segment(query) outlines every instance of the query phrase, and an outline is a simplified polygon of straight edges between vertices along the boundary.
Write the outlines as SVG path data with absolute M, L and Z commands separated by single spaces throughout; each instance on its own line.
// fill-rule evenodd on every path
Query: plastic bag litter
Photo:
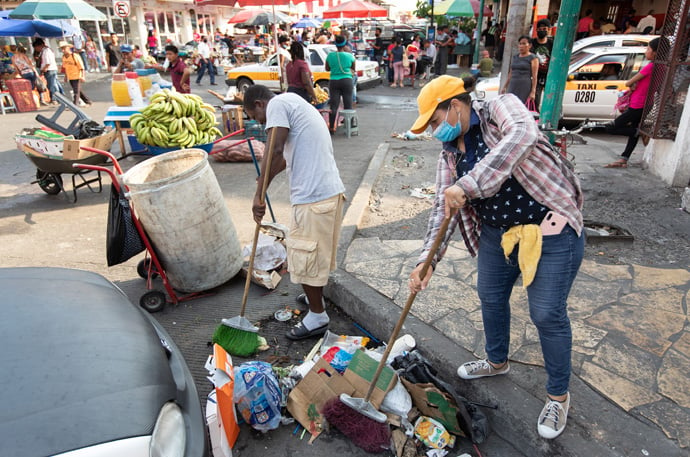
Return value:
M 380 408 L 382 411 L 394 414 L 406 418 L 412 407 L 412 399 L 406 388 L 404 386 L 398 378 L 396 385 L 386 394 Z
M 256 430 L 265 431 L 275 429 L 281 424 L 281 389 L 269 363 L 257 361 L 251 361 L 234 368 L 235 382 L 233 394 L 237 409 L 245 421 Z
M 454 446 L 455 441 L 455 437 L 449 434 L 441 423 L 427 416 L 420 416 L 415 423 L 415 435 L 424 445 L 437 449 L 441 449 L 447 446 L 451 448 Z
M 327 331 L 323 338 L 323 342 L 320 349 L 320 353 L 324 354 L 333 347 L 343 349 L 349 353 L 352 354 L 361 347 L 365 347 L 370 340 L 368 337 L 356 336 L 339 335 L 333 332 Z
M 257 270 L 269 271 L 274 270 L 281 266 L 287 260 L 287 254 L 285 246 L 274 237 L 259 233 L 254 264 L 254 269 Z M 251 245 L 245 245 L 241 254 L 245 257 L 249 256 L 251 252 Z

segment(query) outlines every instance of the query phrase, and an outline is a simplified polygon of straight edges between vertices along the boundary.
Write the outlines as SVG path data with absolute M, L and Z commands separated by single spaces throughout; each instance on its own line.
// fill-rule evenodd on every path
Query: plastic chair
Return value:
M 358 126 L 358 120 L 356 110 L 350 110 L 344 109 L 340 110 L 339 114 L 343 116 L 344 121 L 345 133 L 349 139 L 352 135 L 359 135 Z
M 14 101 L 9 91 L 0 92 L 0 110 L 3 116 L 9 110 L 14 110 L 14 112 L 18 112 Z M 7 105 L 4 104 L 7 102 Z

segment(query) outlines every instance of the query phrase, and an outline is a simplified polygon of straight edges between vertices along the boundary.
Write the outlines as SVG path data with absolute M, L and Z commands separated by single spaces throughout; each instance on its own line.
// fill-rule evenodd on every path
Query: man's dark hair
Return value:
M 45 41 L 42 39 L 44 38 L 35 38 L 32 43 L 32 47 L 41 46 L 45 46 Z
M 587 9 L 585 12 L 585 16 L 587 16 L 591 15 L 593 11 L 591 9 Z
M 278 37 L 278 43 L 281 44 L 289 41 L 289 37 L 285 36 L 286 35 L 282 35 Z
M 380 33 L 382 32 L 382 29 L 379 27 L 378 27 L 374 30 L 377 31 Z
M 165 51 L 167 52 L 169 51 L 175 54 L 178 54 L 179 52 L 178 48 L 176 46 L 172 45 L 168 45 L 166 46 L 165 47 Z
M 549 20 L 545 18 L 541 19 L 537 22 L 537 28 L 542 27 L 551 27 L 551 24 Z
M 261 85 L 252 85 L 244 91 L 243 102 L 243 106 L 245 110 L 253 109 L 256 101 L 267 101 L 274 97 L 274 95 L 267 86 Z
M 297 60 L 304 60 L 304 47 L 300 42 L 294 41 L 291 45 L 289 51 L 293 62 Z

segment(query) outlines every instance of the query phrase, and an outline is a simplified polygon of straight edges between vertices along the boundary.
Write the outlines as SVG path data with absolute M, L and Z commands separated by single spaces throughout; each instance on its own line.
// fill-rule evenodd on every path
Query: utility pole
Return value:
M 477 26 L 477 38 L 475 44 L 473 59 L 473 64 L 477 64 L 479 61 L 479 51 L 481 38 L 483 18 L 484 6 L 484 0 L 480 0 L 479 4 L 479 8 Z
M 525 22 L 527 7 L 527 0 L 512 0 L 509 5 L 508 14 L 506 21 L 506 39 L 502 59 L 500 88 L 503 88 L 509 72 L 513 54 L 514 54 L 519 36 L 523 34 L 525 30 L 524 26 Z M 579 4 L 580 0 L 576 0 Z
M 561 3 L 556 32 L 545 88 L 543 93 L 540 120 L 541 124 L 557 128 L 562 110 L 562 104 L 565 85 L 568 76 L 570 57 L 581 5 L 581 0 L 571 0 Z

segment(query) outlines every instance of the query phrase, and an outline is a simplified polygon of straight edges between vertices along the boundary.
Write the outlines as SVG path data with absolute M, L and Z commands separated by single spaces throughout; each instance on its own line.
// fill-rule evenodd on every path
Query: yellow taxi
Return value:
M 274 53 L 261 63 L 245 65 L 231 69 L 227 73 L 226 84 L 231 87 L 236 87 L 238 92 L 242 93 L 253 84 L 262 84 L 275 91 L 280 91 L 280 85 L 278 59 L 278 54 Z M 315 83 L 326 89 L 330 78 L 330 72 L 325 70 L 326 56 L 331 52 L 335 52 L 337 48 L 333 45 L 327 45 L 311 44 L 305 50 L 305 59 L 308 63 L 312 72 Z M 361 90 L 381 84 L 381 80 L 377 63 L 373 61 L 365 61 L 357 60 L 356 64 L 357 80 L 357 89 Z
M 563 95 L 562 110 L 562 116 L 564 120 L 576 120 L 609 121 L 615 117 L 614 108 L 619 92 L 626 89 L 625 82 L 637 73 L 645 63 L 645 53 L 646 47 L 631 47 L 605 47 L 601 48 L 589 47 L 575 53 L 571 57 L 568 75 Z M 474 96 L 478 99 L 485 100 L 490 99 L 498 95 L 499 91 L 500 77 L 495 77 L 481 80 L 477 83 Z

